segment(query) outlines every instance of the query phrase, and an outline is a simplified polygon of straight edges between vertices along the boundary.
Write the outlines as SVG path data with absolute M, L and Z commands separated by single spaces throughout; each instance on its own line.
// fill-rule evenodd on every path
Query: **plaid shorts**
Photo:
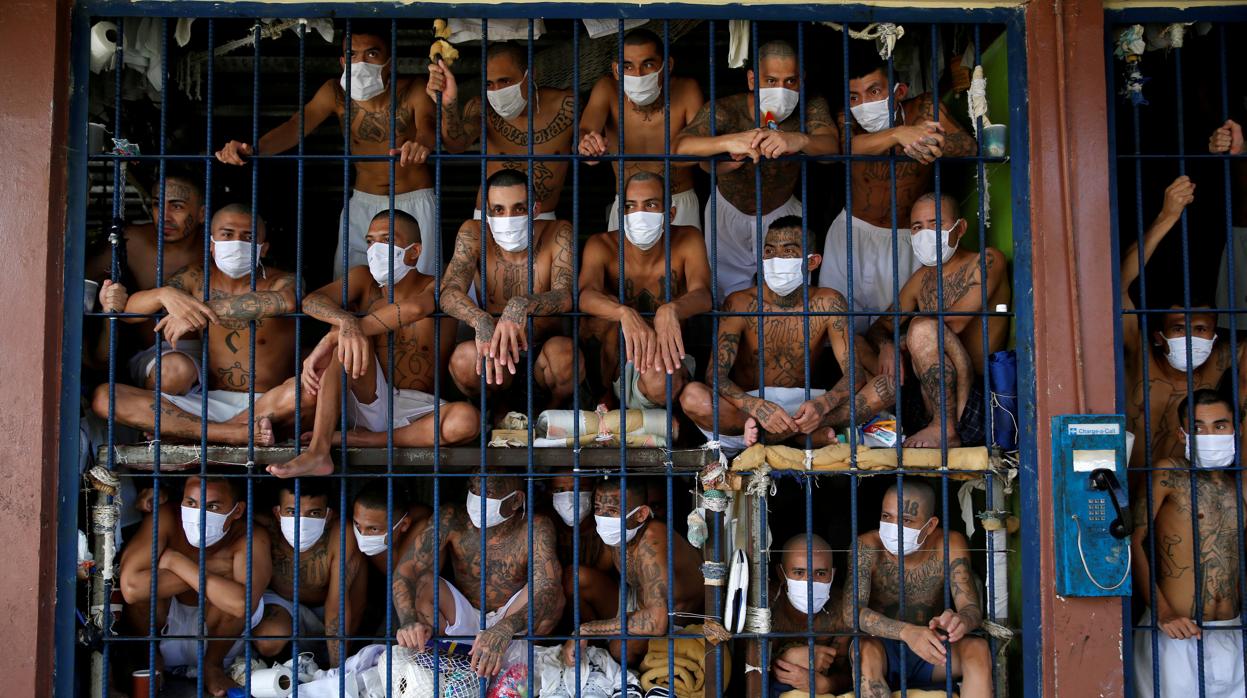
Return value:
M 961 417 L 956 426 L 956 430 L 962 446 L 978 446 L 986 444 L 987 434 L 983 381 L 981 376 L 976 378 Z M 907 376 L 902 393 L 902 423 L 906 432 L 911 434 L 930 424 L 935 416 L 927 414 L 921 391 L 917 386 L 917 380 L 908 380 L 914 376 L 911 371 Z M 948 409 L 955 409 L 955 405 L 949 404 Z

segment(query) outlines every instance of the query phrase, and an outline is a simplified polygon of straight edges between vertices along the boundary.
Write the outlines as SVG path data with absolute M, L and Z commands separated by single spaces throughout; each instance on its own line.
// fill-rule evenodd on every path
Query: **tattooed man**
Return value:
M 969 315 L 910 317 L 879 316 L 866 335 L 868 340 L 877 350 L 877 372 L 881 379 L 865 388 L 857 398 L 856 416 L 861 421 L 894 402 L 896 381 L 904 384 L 906 371 L 897 356 L 907 354 L 919 387 L 904 390 L 903 423 L 909 433 L 905 446 L 939 447 L 942 435 L 950 446 L 982 444 L 986 437 L 983 413 L 983 375 L 987 356 L 1006 347 L 1010 323 L 1006 317 L 991 317 L 987 321 L 985 342 L 983 318 Z M 911 211 L 911 246 L 923 266 L 901 288 L 900 302 L 891 309 L 920 313 L 984 311 L 1009 302 L 1011 295 L 1005 258 L 1001 252 L 988 246 L 980 253 L 958 247 L 967 227 L 952 196 L 942 195 L 938 222 L 935 194 L 925 194 L 917 199 Z M 894 343 L 894 322 L 901 323 L 901 355 Z M 908 428 L 929 419 L 926 427 L 913 432 Z M 942 335 L 943 354 L 939 343 Z
M 391 485 L 385 479 L 375 479 L 364 486 L 356 496 L 353 503 L 353 534 L 360 551 L 368 560 L 373 570 L 385 577 L 386 565 L 395 566 L 404 552 L 412 547 L 420 525 L 430 517 L 432 512 L 431 507 L 413 500 L 403 483 L 397 482 Z M 392 512 L 386 514 L 392 504 Z M 392 551 L 387 556 L 387 548 Z
M 935 492 L 927 483 L 907 478 L 903 486 L 903 502 L 895 485 L 884 494 L 879 529 L 859 535 L 856 559 L 856 597 L 853 584 L 845 584 L 842 606 L 847 625 L 874 636 L 860 640 L 860 666 L 861 695 L 873 698 L 887 698 L 905 679 L 907 688 L 943 688 L 949 667 L 953 678 L 961 680 L 961 697 L 980 698 L 992 695 L 991 656 L 987 641 L 967 634 L 979 628 L 983 617 L 975 573 L 971 569 L 967 540 L 960 532 L 943 530 L 935 513 Z M 944 537 L 948 538 L 948 582 L 954 609 L 944 609 L 945 560 Z M 899 562 L 904 556 L 903 580 Z
M 551 520 L 543 514 L 531 514 L 531 549 L 522 479 L 511 476 L 472 477 L 464 506 L 442 506 L 436 538 L 432 519 L 423 523 L 412 548 L 407 550 L 395 571 L 393 591 L 395 609 L 402 627 L 397 632 L 398 645 L 421 650 L 433 635 L 470 637 L 472 667 L 481 677 L 492 677 L 507 665 L 526 660 L 523 644 L 511 641 L 518 634 L 528 631 L 535 635 L 548 635 L 561 617 L 564 602 L 560 564 L 555 551 L 555 536 Z M 435 570 L 450 564 L 457 586 L 437 577 Z M 530 602 L 535 628 L 527 628 Z M 434 607 L 434 585 L 439 584 L 438 607 Z
M 523 158 L 529 154 L 529 122 L 531 114 L 533 139 L 532 152 L 538 155 L 570 154 L 574 134 L 575 100 L 568 90 L 534 86 L 535 105 L 528 104 L 531 75 L 526 49 L 516 44 L 498 41 L 487 48 L 486 77 L 487 99 L 485 150 L 488 154 L 515 155 L 515 160 L 488 160 L 486 168 L 487 176 L 507 168 L 531 177 L 536 200 L 540 202 L 540 210 L 534 210 L 534 218 L 554 220 L 568 166 L 567 160 L 530 161 Z M 452 153 L 459 153 L 481 138 L 481 101 L 479 95 L 461 100 L 455 76 L 443 61 L 429 65 L 428 94 L 435 100 L 441 90 L 443 146 Z M 481 195 L 477 194 L 478 208 L 473 217 L 479 220 Z
M 693 374 L 694 359 L 685 352 L 682 332 L 685 319 L 711 310 L 710 272 L 701 232 L 694 227 L 674 225 L 675 210 L 663 211 L 665 182 L 661 176 L 644 170 L 631 176 L 625 194 L 623 301 L 619 300 L 619 252 L 621 243 L 618 231 L 600 233 L 590 238 L 583 254 L 580 281 L 582 310 L 595 318 L 586 323 L 586 330 L 601 341 L 601 370 L 605 380 L 612 380 L 615 397 L 626 392 L 628 408 L 657 408 L 667 403 L 667 376 L 672 377 L 670 399 L 676 399 Z M 662 241 L 666 219 L 671 218 L 670 277 L 667 272 L 667 248 Z M 622 330 L 627 364 L 619 366 L 619 335 Z
M 258 515 L 256 521 L 268 530 L 272 562 L 272 576 L 263 597 L 265 605 L 264 619 L 253 631 L 256 647 L 260 654 L 271 661 L 286 648 L 294 631 L 294 612 L 299 612 L 299 637 L 353 635 L 358 627 L 366 598 L 366 576 L 363 572 L 363 558 L 352 536 L 347 536 L 345 548 L 341 546 L 340 520 L 332 506 L 331 487 L 326 480 L 306 477 L 300 483 L 299 509 L 296 518 L 294 480 L 282 481 L 277 491 L 277 501 L 270 516 Z M 350 654 L 343 653 L 343 641 L 329 641 L 327 654 L 333 667 Z M 315 651 L 326 646 L 322 640 L 300 642 L 299 651 Z M 296 529 L 298 533 L 298 589 L 294 585 L 296 556 L 295 549 Z M 345 596 L 345 616 L 339 617 L 340 601 Z
M 594 510 L 597 532 L 606 547 L 605 556 L 626 584 L 626 609 L 619 609 L 618 584 L 599 587 L 581 581 L 582 604 L 588 604 L 593 612 L 579 628 L 580 636 L 617 636 L 626 633 L 631 636 L 658 637 L 666 635 L 669 627 L 668 608 L 669 589 L 675 613 L 701 614 L 704 603 L 704 583 L 701 571 L 702 555 L 678 533 L 671 531 L 673 569 L 668 567 L 668 525 L 657 520 L 647 502 L 648 489 L 643 478 L 631 477 L 624 489 L 617 478 L 599 483 L 594 492 Z M 609 640 L 610 653 L 620 662 L 635 667 L 648 650 L 648 642 L 641 639 L 628 642 L 626 658 L 621 640 Z M 569 641 L 564 645 L 563 660 L 570 666 L 576 662 L 576 641 Z M 580 645 L 582 652 L 590 640 L 582 638 Z
M 209 301 L 202 302 L 205 269 L 194 263 L 169 278 L 164 286 L 114 300 L 126 313 L 146 315 L 166 312 L 155 328 L 175 348 L 183 337 L 205 331 L 208 343 L 207 412 L 203 412 L 202 394 L 198 391 L 185 395 L 161 394 L 158 403 L 161 438 L 197 441 L 201 435 L 201 418 L 206 420 L 208 441 L 244 445 L 252 435 L 257 446 L 274 444 L 273 426 L 292 423 L 296 400 L 293 374 L 294 334 L 293 321 L 285 315 L 295 310 L 295 276 L 259 265 L 268 248 L 263 219 L 254 219 L 248 206 L 233 203 L 218 210 L 211 220 L 212 263 L 208 273 Z M 116 385 L 115 420 L 140 430 L 155 431 L 154 392 L 134 387 Z M 108 384 L 103 384 L 94 391 L 93 411 L 106 418 L 109 405 Z M 254 389 L 254 422 L 249 422 L 249 389 Z M 254 280 L 256 291 L 251 290 L 252 277 L 258 266 L 262 273 Z M 303 393 L 304 409 L 312 408 L 308 394 Z M 125 318 L 130 322 L 141 322 L 146 318 Z M 254 339 L 254 372 L 251 364 Z M 255 235 L 255 257 L 251 254 Z
M 496 171 L 487 182 L 487 220 L 465 222 L 458 232 L 453 255 L 442 282 L 442 309 L 475 330 L 475 340 L 458 344 L 451 357 L 451 376 L 459 390 L 469 396 L 479 395 L 482 374 L 490 390 L 505 389 L 517 382 L 526 389 L 526 379 L 516 371 L 527 366 L 525 351 L 533 353 L 534 386 L 548 394 L 550 407 L 566 403 L 584 374 L 583 362 L 579 362 L 581 376 L 573 376 L 575 342 L 560 333 L 561 320 L 549 316 L 571 310 L 573 235 L 571 225 L 565 221 L 537 219 L 543 205 L 534 202 L 530 229 L 527 179 L 522 173 L 510 169 Z M 484 294 L 483 309 L 469 296 L 471 286 Z M 532 337 L 527 334 L 527 318 L 535 316 Z M 481 277 L 482 253 L 487 266 L 483 286 Z M 534 277 L 529 279 L 530 256 Z
M 314 427 L 308 449 L 287 463 L 271 465 L 268 472 L 278 476 L 327 475 L 333 471 L 331 445 L 340 443 L 341 377 L 345 368 L 348 380 L 348 445 L 363 447 L 386 447 L 391 426 L 395 447 L 413 447 L 461 443 L 472 439 L 479 431 L 479 413 L 469 402 L 440 403 L 440 429 L 434 422 L 433 380 L 448 360 L 454 340 L 454 319 L 433 319 L 435 279 L 419 272 L 416 266 L 421 247 L 421 232 L 415 219 L 404 212 L 394 210 L 393 255 L 390 246 L 390 211 L 381 211 L 372 220 L 367 233 L 369 266 L 352 267 L 347 276 L 348 310 L 339 305 L 342 283 L 332 282 L 307 297 L 302 307 L 309 315 L 334 326 L 305 360 L 302 375 L 304 391 L 317 398 Z M 393 366 L 389 362 L 390 332 L 394 333 Z M 435 347 L 435 326 L 441 322 L 440 347 Z M 354 314 L 356 308 L 367 314 L 361 319 Z
M 1134 494 L 1134 531 L 1132 539 L 1132 562 L 1136 588 L 1147 607 L 1134 639 L 1136 694 L 1141 697 L 1190 695 L 1196 691 L 1203 662 L 1203 695 L 1216 697 L 1242 694 L 1244 689 L 1242 633 L 1238 629 L 1240 617 L 1239 565 L 1244 543 L 1239 513 L 1244 503 L 1234 473 L 1223 470 L 1234 463 L 1236 439 L 1232 401 L 1212 390 L 1201 389 L 1182 399 L 1176 410 L 1176 437 L 1186 454 L 1157 460 L 1157 469 L 1150 472 L 1151 489 L 1139 488 Z M 1188 423 L 1188 401 L 1194 408 L 1194 429 Z M 1157 684 L 1153 672 L 1153 641 L 1156 645 Z M 1192 524 L 1192 508 L 1197 518 L 1197 531 Z
M 702 156 L 731 155 L 732 162 L 718 162 L 713 221 L 711 204 L 707 204 L 705 231 L 707 249 L 712 249 L 716 238 L 719 298 L 752 285 L 757 269 L 758 236 L 778 217 L 802 214 L 801 202 L 793 196 L 800 177 L 800 163 L 792 161 L 758 162 L 792 154 L 825 155 L 839 152 L 839 140 L 825 99 L 807 94 L 803 131 L 801 114 L 795 114 L 800 98 L 801 74 L 795 50 L 785 41 L 770 41 L 760 46 L 756 69 L 747 72 L 748 91 L 703 106 L 691 124 L 671 144 L 677 154 Z M 761 167 L 760 193 L 755 180 L 755 169 Z M 755 87 L 759 88 L 760 101 L 755 99 Z M 714 124 L 709 120 L 713 109 Z
M 758 287 L 737 291 L 726 298 L 723 312 L 743 314 L 720 319 L 714 365 L 707 368 L 706 383 L 690 383 L 681 394 L 680 405 L 708 438 L 714 438 L 714 403 L 718 401 L 718 437 L 724 450 L 737 451 L 755 440 L 758 427 L 765 432 L 769 441 L 780 442 L 809 433 L 817 445 L 826 445 L 827 426 L 847 424 L 849 399 L 868 379 L 861 346 L 850 358 L 850 343 L 854 340 L 845 315 L 846 307 L 839 293 L 831 289 L 809 288 L 809 311 L 826 314 L 810 316 L 806 335 L 805 300 L 808 276 L 822 261 L 817 253 L 803 259 L 802 220 L 796 216 L 784 216 L 771 223 L 764 242 L 762 306 L 758 308 Z M 812 366 L 816 363 L 829 342 L 843 375 L 830 391 L 806 385 L 806 353 Z M 771 315 L 764 318 L 760 338 L 758 312 Z M 716 374 L 718 395 L 712 391 Z
M 848 235 L 850 218 L 852 231 L 853 286 L 851 298 L 854 310 L 865 313 L 855 319 L 855 332 L 862 333 L 872 321 L 868 313 L 881 311 L 895 303 L 894 288 L 899 288 L 920 266 L 907 241 L 896 232 L 910 226 L 909 211 L 918 196 L 929 189 L 937 157 L 973 155 L 976 149 L 973 137 L 965 132 L 942 104 L 936 121 L 933 106 L 936 98 L 930 93 L 909 97 L 907 83 L 890 83 L 886 62 L 880 59 L 874 45 L 860 44 L 850 56 L 849 107 L 853 119 L 849 132 L 842 135 L 853 155 L 905 155 L 894 163 L 882 160 L 854 162 L 851 169 L 852 211 L 843 210 L 829 228 L 823 252 L 827 263 L 820 277 L 820 285 L 838 290 L 848 298 Z M 845 128 L 843 111 L 834 123 L 837 130 Z M 893 265 L 893 245 L 896 249 L 896 274 Z

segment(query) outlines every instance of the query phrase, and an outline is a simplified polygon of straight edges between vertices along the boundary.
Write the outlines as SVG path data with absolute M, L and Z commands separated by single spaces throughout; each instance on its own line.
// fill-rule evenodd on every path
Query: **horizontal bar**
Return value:
M 1226 153 L 1198 153 L 1164 154 L 1123 153 L 1115 156 L 1120 160 L 1166 160 L 1170 161 L 1177 160 L 1247 160 L 1247 154 L 1234 155 Z
M 734 162 L 730 155 L 705 156 L 653 153 L 608 154 L 589 156 L 573 153 L 520 155 L 510 154 L 448 153 L 428 153 L 428 160 L 463 161 L 475 163 L 482 161 L 512 161 L 519 159 L 538 161 L 577 161 L 586 162 L 609 161 L 641 161 Z M 399 156 L 382 155 L 308 154 L 260 154 L 247 156 L 247 160 L 326 161 L 336 163 L 344 161 L 397 161 Z M 882 155 L 812 155 L 798 153 L 774 158 L 763 158 L 769 162 L 885 162 L 910 160 L 905 156 Z M 216 161 L 215 154 L 149 154 L 127 155 L 111 153 L 101 153 L 88 156 L 90 161 Z M 1010 156 L 966 156 L 941 156 L 940 161 L 954 163 L 963 162 L 1007 163 Z
M 769 310 L 755 311 L 740 311 L 712 310 L 695 315 L 690 318 L 709 317 L 843 317 L 877 316 L 918 318 L 951 317 L 989 317 L 1012 318 L 1014 314 L 1010 311 L 889 311 L 857 310 L 835 311 L 773 311 Z M 125 317 L 157 320 L 167 315 L 163 313 L 144 314 L 92 312 L 82 314 L 87 317 L 107 318 L 112 317 Z M 549 314 L 529 313 L 532 318 L 561 318 L 580 317 L 591 318 L 595 316 L 582 311 L 569 311 Z M 273 319 L 282 318 L 312 318 L 304 313 L 283 313 L 268 316 Z M 443 311 L 432 312 L 429 317 L 451 318 L 449 314 Z M 1209 313 L 1215 311 L 1199 308 L 1191 308 L 1190 313 Z M 1137 312 L 1184 312 L 1179 309 L 1167 310 L 1153 310 Z M 636 312 L 643 317 L 651 317 L 655 315 L 654 311 Z M 1227 310 L 1223 312 L 1247 312 L 1247 307 L 1236 311 Z M 909 232 L 900 227 L 897 232 Z M 495 312 L 492 316 L 501 316 Z

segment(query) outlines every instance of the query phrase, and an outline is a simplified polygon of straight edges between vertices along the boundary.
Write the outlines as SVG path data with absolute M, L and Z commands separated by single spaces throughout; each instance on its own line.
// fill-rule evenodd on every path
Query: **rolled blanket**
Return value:
M 667 687 L 676 698 L 704 698 L 705 688 L 705 671 L 708 662 L 713 667 L 713 647 L 709 645 L 704 637 L 681 637 L 671 641 L 666 638 L 651 638 L 648 650 L 639 668 L 642 688 L 647 692 L 656 687 Z M 725 689 L 731 674 L 730 652 L 724 650 L 722 663 Z M 703 633 L 703 628 L 699 624 L 685 627 L 682 633 Z M 674 666 L 674 679 L 668 676 L 669 663 Z M 669 659 L 668 649 L 670 641 L 675 656 Z

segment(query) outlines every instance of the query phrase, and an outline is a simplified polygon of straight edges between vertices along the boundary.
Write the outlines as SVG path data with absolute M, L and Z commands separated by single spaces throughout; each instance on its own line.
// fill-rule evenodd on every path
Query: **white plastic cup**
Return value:
M 984 154 L 990 157 L 1001 157 L 1005 155 L 1006 151 L 1006 144 L 1007 126 L 1003 124 L 993 124 L 982 128 L 982 146 Z
M 88 279 L 84 281 L 84 293 L 83 302 L 84 312 L 94 312 L 97 302 L 100 289 L 100 284 L 92 280 Z

